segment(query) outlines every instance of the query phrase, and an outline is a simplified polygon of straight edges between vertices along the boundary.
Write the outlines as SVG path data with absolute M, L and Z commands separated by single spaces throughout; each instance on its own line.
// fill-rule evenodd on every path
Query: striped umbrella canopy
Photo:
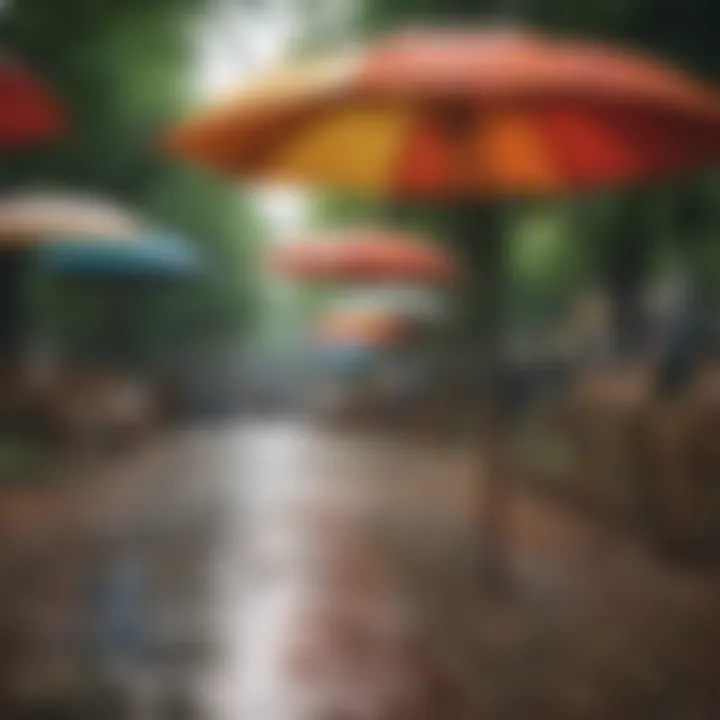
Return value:
M 203 260 L 196 248 L 180 237 L 164 233 L 153 233 L 139 236 L 136 242 L 91 243 L 68 240 L 49 244 L 40 249 L 38 260 L 41 271 L 49 274 L 75 277 L 126 278 L 130 277 L 155 279 L 198 276 L 203 270 Z
M 297 182 L 410 199 L 492 197 L 552 194 L 568 190 L 649 181 L 715 164 L 720 160 L 720 98 L 718 92 L 657 61 L 609 46 L 550 38 L 521 31 L 418 31 L 392 36 L 359 53 L 295 67 L 265 79 L 169 131 L 167 149 L 222 172 L 263 181 Z
M 364 283 L 394 283 L 403 282 L 425 284 L 446 284 L 459 276 L 459 269 L 450 252 L 438 246 L 397 230 L 358 228 L 328 233 L 303 242 L 284 245 L 279 249 L 275 258 L 275 267 L 281 274 L 312 281 Z
M 45 84 L 28 70 L 8 56 L 0 56 L 0 152 L 4 152 L 30 146 L 58 138 L 66 128 L 65 114 Z

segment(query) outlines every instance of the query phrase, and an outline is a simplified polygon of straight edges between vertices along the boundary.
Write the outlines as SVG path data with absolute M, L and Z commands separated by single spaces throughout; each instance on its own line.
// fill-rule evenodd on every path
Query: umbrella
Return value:
M 496 197 L 547 193 L 650 180 L 716 163 L 720 157 L 720 104 L 718 94 L 662 63 L 607 46 L 552 39 L 521 32 L 485 32 L 417 31 L 388 38 L 363 53 L 345 58 L 334 58 L 275 75 L 171 130 L 167 139 L 168 150 L 194 158 L 208 166 L 232 175 L 284 182 L 311 182 L 335 188 L 416 199 Z
M 65 115 L 44 84 L 25 68 L 4 56 L 0 61 L 0 151 L 12 150 L 56 138 L 62 133 L 65 127 Z
M 330 233 L 310 241 L 282 246 L 276 258 L 276 267 L 281 273 L 305 279 L 319 281 L 368 282 L 376 283 L 401 282 L 432 284 L 445 284 L 457 277 L 459 271 L 450 253 L 438 246 L 417 239 L 400 231 L 377 229 L 357 229 Z
M 121 206 L 100 198 L 73 193 L 35 192 L 15 193 L 0 199 L 0 352 L 10 355 L 8 359 L 15 360 L 23 338 L 23 319 L 22 315 L 25 271 L 33 256 L 32 251 L 39 245 L 70 237 L 89 242 L 132 242 L 145 228 L 135 215 Z
M 82 242 L 60 241 L 49 244 L 40 249 L 38 259 L 40 270 L 48 274 L 84 278 L 147 278 L 152 279 L 192 277 L 201 273 L 203 265 L 201 257 L 195 248 L 179 237 L 164 234 L 139 235 L 138 242 L 128 243 L 119 242 L 102 244 Z
M 144 316 L 141 305 L 148 296 L 139 290 L 150 291 L 171 281 L 188 280 L 199 277 L 204 269 L 201 254 L 181 237 L 159 232 L 146 233 L 136 237 L 137 242 L 118 242 L 92 243 L 62 240 L 43 246 L 38 253 L 38 264 L 40 271 L 46 274 L 90 283 L 93 289 L 103 300 L 107 316 L 108 344 L 116 360 L 130 351 L 133 330 Z

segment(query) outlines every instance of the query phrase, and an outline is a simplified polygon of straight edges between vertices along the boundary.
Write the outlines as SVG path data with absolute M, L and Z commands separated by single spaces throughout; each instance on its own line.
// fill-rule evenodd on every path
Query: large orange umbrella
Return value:
M 316 183 L 332 187 L 412 198 L 483 197 L 546 193 L 649 180 L 711 164 L 720 160 L 720 100 L 717 92 L 656 61 L 606 46 L 557 40 L 519 32 L 415 32 L 394 36 L 355 56 L 300 66 L 269 78 L 175 128 L 168 137 L 168 149 L 230 174 L 264 180 Z
M 459 275 L 459 269 L 450 253 L 438 246 L 427 243 L 399 231 L 376 229 L 356 229 L 327 234 L 309 241 L 283 246 L 277 253 L 275 265 L 279 272 L 297 278 L 315 281 L 366 283 L 397 283 L 442 284 L 450 282 Z
M 56 138 L 64 131 L 66 123 L 65 115 L 48 88 L 25 68 L 7 57 L 1 57 L 0 62 L 0 151 L 12 150 Z

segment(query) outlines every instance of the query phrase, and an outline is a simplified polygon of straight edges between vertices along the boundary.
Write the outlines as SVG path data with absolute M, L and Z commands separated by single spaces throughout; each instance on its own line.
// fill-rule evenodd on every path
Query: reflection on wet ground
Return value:
M 488 593 L 474 571 L 471 502 L 473 460 L 466 450 L 408 446 L 382 438 L 334 436 L 300 425 L 273 424 L 185 431 L 120 468 L 105 483 L 97 483 L 86 511 L 100 556 L 92 560 L 103 569 L 81 607 L 71 593 L 67 602 L 81 613 L 86 662 L 133 700 L 126 718 L 197 717 L 260 720 L 518 718 L 716 718 L 720 709 L 720 636 L 718 578 L 712 570 L 671 569 L 659 564 L 639 545 L 539 500 L 519 494 L 512 507 L 511 587 L 503 596 Z M 82 539 L 64 554 L 77 566 Z M 81 514 L 81 492 L 67 506 Z M 27 523 L 21 527 L 47 527 L 47 522 Z M 100 717 L 86 712 L 61 717 Z
M 227 576 L 242 547 L 246 577 L 228 585 L 223 605 L 241 626 L 237 635 L 221 630 L 227 652 L 224 691 L 212 691 L 218 717 L 397 718 L 564 717 L 715 717 L 718 632 L 715 605 L 718 584 L 712 574 L 663 569 L 647 556 L 643 548 L 538 501 L 519 496 L 513 511 L 512 589 L 509 595 L 494 597 L 485 593 L 473 571 L 469 494 L 473 466 L 466 452 L 428 448 L 409 449 L 381 439 L 331 438 L 290 427 L 254 428 L 238 435 L 227 488 L 246 499 L 238 505 L 248 514 L 243 534 L 226 545 Z M 221 618 L 220 628 L 228 628 L 232 621 Z

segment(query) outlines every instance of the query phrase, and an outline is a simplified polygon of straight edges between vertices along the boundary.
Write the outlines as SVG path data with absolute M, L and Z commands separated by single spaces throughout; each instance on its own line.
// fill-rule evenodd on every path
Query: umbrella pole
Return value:
M 461 225 L 457 237 L 462 246 L 469 269 L 466 288 L 467 326 L 480 345 L 482 361 L 479 369 L 482 374 L 482 383 L 478 406 L 476 454 L 474 459 L 473 512 L 476 547 L 477 573 L 487 589 L 501 589 L 507 582 L 507 557 L 510 525 L 511 487 L 508 461 L 509 409 L 507 403 L 507 362 L 503 354 L 503 311 L 507 217 L 506 208 L 495 205 L 464 207 L 460 211 Z
M 607 271 L 612 311 L 612 329 L 616 355 L 622 361 L 634 360 L 644 350 L 646 326 L 641 297 L 642 284 L 647 266 L 649 249 L 647 195 L 640 191 L 636 191 L 623 198 L 620 216 L 610 245 Z

